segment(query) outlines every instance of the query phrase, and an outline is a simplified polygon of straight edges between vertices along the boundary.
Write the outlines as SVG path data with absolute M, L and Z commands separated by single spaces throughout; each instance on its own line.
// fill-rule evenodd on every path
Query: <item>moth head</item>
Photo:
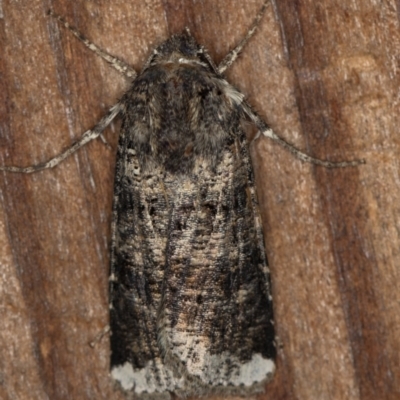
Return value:
M 152 55 L 146 64 L 144 68 L 145 69 L 150 66 L 165 64 L 184 64 L 203 67 L 212 71 L 218 73 L 217 68 L 205 49 L 197 43 L 195 39 L 191 34 L 188 28 L 187 28 L 180 34 L 171 36 L 168 40 L 165 41 L 154 50 Z

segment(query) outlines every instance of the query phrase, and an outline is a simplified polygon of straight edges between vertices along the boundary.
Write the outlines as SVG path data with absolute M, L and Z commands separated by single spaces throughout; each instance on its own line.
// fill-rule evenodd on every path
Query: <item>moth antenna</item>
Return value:
M 282 146 L 289 151 L 299 159 L 305 162 L 310 163 L 328 168 L 335 168 L 354 167 L 366 163 L 365 159 L 361 159 L 349 161 L 335 162 L 324 160 L 319 159 L 311 156 L 301 151 L 274 133 L 271 128 L 266 127 L 265 131 L 261 131 L 262 134 L 267 137 L 272 139 L 277 142 Z
M 235 48 L 228 53 L 218 66 L 218 72 L 221 74 L 227 70 L 234 62 L 237 58 L 244 47 L 252 37 L 255 33 L 264 14 L 269 4 L 269 0 L 264 2 L 264 3 L 253 22 L 253 23 L 245 36 L 238 44 Z
M 74 153 L 86 144 L 100 136 L 106 128 L 120 112 L 122 108 L 121 104 L 119 103 L 110 108 L 108 112 L 98 123 L 94 128 L 85 132 L 80 139 L 60 154 L 45 162 L 31 166 L 26 167 L 10 166 L 0 166 L 0 171 L 3 171 L 19 173 L 25 173 L 27 174 L 37 172 L 46 169 L 53 168 L 62 162 L 66 158 Z
M 248 104 L 244 103 L 242 105 L 245 113 L 257 127 L 259 129 L 259 133 L 256 135 L 255 139 L 257 139 L 261 134 L 277 142 L 296 157 L 304 162 L 311 163 L 317 165 L 323 166 L 327 168 L 337 168 L 352 167 L 367 163 L 366 162 L 365 159 L 354 160 L 350 161 L 334 162 L 319 159 L 311 156 L 305 153 L 298 149 L 294 146 L 286 141 L 275 133 L 251 108 Z
M 50 10 L 49 10 L 47 14 L 59 21 L 65 27 L 80 41 L 90 50 L 106 61 L 109 65 L 128 78 L 133 79 L 137 76 L 137 72 L 128 64 L 103 50 L 88 39 L 74 27 L 69 24 L 64 18 Z

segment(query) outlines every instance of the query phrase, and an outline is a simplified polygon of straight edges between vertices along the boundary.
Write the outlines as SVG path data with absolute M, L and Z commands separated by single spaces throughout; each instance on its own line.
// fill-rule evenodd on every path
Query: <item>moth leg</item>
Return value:
M 104 145 L 108 148 L 111 149 L 111 147 L 107 140 L 106 139 L 103 134 L 100 134 L 99 136 Z
M 106 325 L 95 337 L 91 342 L 89 342 L 90 347 L 94 348 L 97 344 L 99 342 L 100 342 L 105 335 L 110 333 L 110 326 L 108 325 Z
M 128 78 L 134 79 L 137 75 L 137 72 L 128 64 L 114 56 L 106 52 L 90 41 L 82 34 L 75 28 L 73 27 L 59 15 L 50 10 L 49 10 L 47 14 L 55 18 L 69 30 L 70 30 L 75 37 L 76 37 L 88 48 L 103 59 L 119 72 Z
M 274 133 L 272 129 L 253 111 L 249 105 L 244 102 L 243 101 L 242 105 L 244 113 L 246 114 L 257 127 L 259 131 L 255 138 L 256 139 L 262 134 L 267 137 L 277 142 L 282 146 L 289 151 L 296 157 L 304 162 L 312 163 L 313 164 L 323 166 L 327 168 L 334 168 L 351 167 L 367 163 L 364 159 L 349 161 L 337 162 L 333 162 L 312 157 L 301 151 Z
M 109 111 L 99 122 L 94 128 L 85 132 L 80 139 L 63 152 L 47 161 L 39 164 L 27 167 L 7 166 L 0 166 L 0 171 L 14 172 L 21 173 L 31 173 L 40 171 L 46 169 L 52 168 L 58 165 L 66 158 L 78 150 L 86 144 L 94 139 L 96 139 L 113 120 L 120 112 L 122 107 L 120 103 L 116 103 Z
M 266 0 L 257 15 L 253 23 L 245 36 L 234 49 L 230 51 L 220 63 L 217 68 L 219 73 L 225 72 L 227 68 L 229 68 L 237 58 L 244 47 L 255 33 L 258 26 L 264 14 L 266 9 L 269 4 L 269 0 Z

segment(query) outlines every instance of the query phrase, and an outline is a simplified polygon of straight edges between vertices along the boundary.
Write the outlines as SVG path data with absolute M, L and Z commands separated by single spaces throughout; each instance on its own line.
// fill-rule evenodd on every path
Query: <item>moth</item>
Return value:
M 182 34 L 172 36 L 154 50 L 140 73 L 91 43 L 58 15 L 51 13 L 89 48 L 103 58 L 132 81 L 131 87 L 94 128 L 84 133 L 82 138 L 61 154 L 42 164 L 28 167 L 0 167 L 4 171 L 30 173 L 56 166 L 68 156 L 90 141 L 100 136 L 117 115 L 122 118 L 116 165 L 112 230 L 110 289 L 111 375 L 126 392 L 144 398 L 170 398 L 171 393 L 184 396 L 214 393 L 245 395 L 262 391 L 274 373 L 276 352 L 270 280 L 248 142 L 242 125 L 245 120 L 253 123 L 261 134 L 275 140 L 304 161 L 330 167 L 357 166 L 361 161 L 334 163 L 313 158 L 299 151 L 275 134 L 252 109 L 242 94 L 224 79 L 223 72 L 233 63 L 244 46 L 254 34 L 267 6 L 266 0 L 244 39 L 217 65 L 187 29 Z

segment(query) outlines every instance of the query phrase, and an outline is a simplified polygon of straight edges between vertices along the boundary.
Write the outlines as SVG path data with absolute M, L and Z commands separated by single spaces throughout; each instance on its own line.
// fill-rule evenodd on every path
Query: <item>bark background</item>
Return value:
M 400 245 L 399 134 L 400 0 L 312 1 L 272 0 L 259 31 L 227 74 L 228 80 L 239 88 L 278 134 L 311 155 L 336 161 L 366 158 L 367 165 L 333 171 L 302 163 L 278 145 L 262 137 L 253 148 L 269 261 L 272 272 L 276 325 L 281 344 L 276 375 L 263 399 L 400 399 Z M 91 143 L 54 169 L 31 175 L 0 173 L 0 399 L 123 399 L 121 393 L 113 387 L 109 378 L 109 342 L 106 336 L 93 351 L 88 344 L 108 322 L 108 273 L 113 172 L 118 125 L 105 133 L 114 150 L 107 149 L 100 140 Z M 140 69 L 154 46 L 187 26 L 218 63 L 247 31 L 263 0 L 174 0 L 90 1 L 42 0 L 16 1 L 4 0 L 0 2 L 0 97 L 0 164 L 30 165 L 50 158 L 94 125 L 130 84 L 88 50 L 45 13 L 50 8 L 60 13 L 95 43 Z

